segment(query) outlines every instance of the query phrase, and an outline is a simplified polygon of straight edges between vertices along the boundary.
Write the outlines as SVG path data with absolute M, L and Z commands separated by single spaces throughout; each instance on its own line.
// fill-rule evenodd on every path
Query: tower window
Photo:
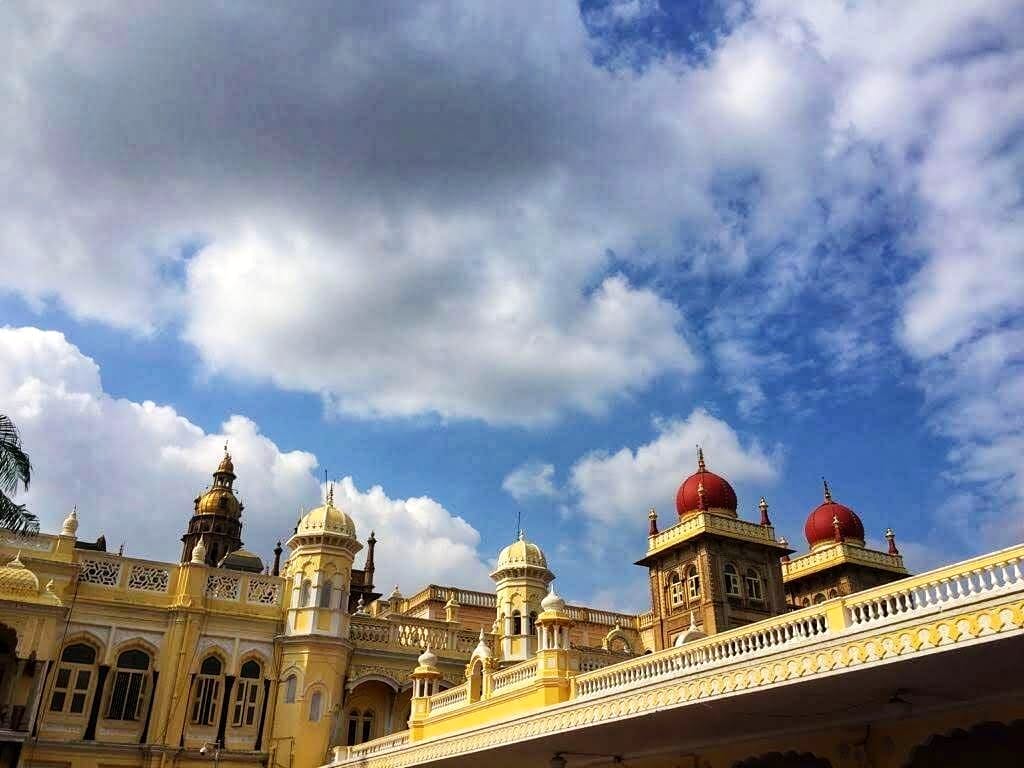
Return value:
M 528 619 L 528 623 L 527 634 L 533 635 L 536 631 L 537 612 L 530 612 Z
M 684 597 L 682 579 L 678 573 L 673 572 L 670 578 L 669 587 L 669 592 L 670 602 L 673 607 L 678 607 L 684 604 Z
M 297 679 L 296 675 L 290 675 L 285 682 L 285 703 L 294 703 L 296 698 L 297 686 Z
M 299 597 L 299 607 L 306 607 L 310 605 L 311 593 L 311 585 L 308 580 L 304 580 L 301 585 Z
M 62 654 L 51 696 L 50 711 L 74 714 L 84 714 L 90 694 L 92 682 L 95 675 L 96 649 L 80 642 L 67 647 Z
M 724 583 L 726 595 L 732 597 L 742 597 L 740 578 L 736 566 L 730 563 L 724 567 Z
M 309 713 L 309 721 L 313 722 L 317 722 L 321 719 L 322 713 L 322 708 L 323 694 L 319 691 L 315 691 L 310 698 Z
M 333 588 L 332 582 L 330 580 L 326 580 L 320 587 L 319 598 L 319 607 L 324 608 L 330 608 L 332 596 Z
M 249 660 L 242 665 L 239 678 L 236 686 L 232 722 L 233 726 L 252 726 L 255 720 L 260 689 L 261 666 L 256 660 Z
M 518 635 L 522 634 L 522 617 L 519 611 L 517 610 L 512 613 L 512 635 Z
M 118 720 L 136 720 L 140 719 L 146 694 L 146 686 L 150 661 L 149 654 L 135 649 L 122 652 L 118 657 L 116 670 L 107 711 L 107 718 Z
M 754 569 L 748 569 L 746 573 L 745 578 L 747 593 L 749 599 L 755 601 L 763 601 L 764 597 L 763 592 L 762 580 L 760 574 Z
M 701 592 L 700 576 L 695 566 L 691 565 L 686 568 L 687 595 L 690 600 L 695 600 L 700 598 Z
M 196 679 L 191 716 L 191 723 L 199 725 L 214 725 L 220 702 L 222 664 L 216 656 L 210 656 L 203 661 L 200 667 L 200 672 Z

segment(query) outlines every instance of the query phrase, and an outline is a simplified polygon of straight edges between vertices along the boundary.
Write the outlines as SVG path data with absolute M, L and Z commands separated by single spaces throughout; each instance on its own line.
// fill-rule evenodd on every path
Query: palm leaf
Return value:
M 13 422 L 6 415 L 0 414 L 0 492 L 11 495 L 17 492 L 19 483 L 27 489 L 29 485 L 31 476 L 31 463 L 29 457 L 21 447 L 21 439 Z
M 8 530 L 19 535 L 36 535 L 39 530 L 39 523 L 37 517 L 26 510 L 25 506 L 16 504 L 4 495 L 0 493 L 0 529 Z

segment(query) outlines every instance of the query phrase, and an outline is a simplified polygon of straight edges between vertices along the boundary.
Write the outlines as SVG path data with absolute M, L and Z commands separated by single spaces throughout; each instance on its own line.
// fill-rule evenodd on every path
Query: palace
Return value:
M 740 518 L 735 490 L 698 455 L 696 471 L 680 484 L 670 525 L 649 510 L 647 550 L 636 564 L 647 569 L 651 609 L 639 616 L 568 604 L 553 589 L 555 574 L 544 552 L 522 534 L 499 553 L 489 593 L 432 583 L 411 596 L 375 592 L 375 534 L 364 540 L 329 488 L 324 504 L 304 514 L 269 564 L 243 546 L 243 506 L 236 495 L 233 459 L 226 451 L 209 487 L 195 499 L 177 564 L 107 553 L 105 540 L 80 541 L 78 511 L 71 511 L 58 535 L 0 539 L 0 765 L 83 768 L 256 768 L 439 766 L 627 766 L 717 768 L 1017 764 L 1024 739 L 1024 544 L 911 577 L 888 528 L 884 550 L 869 548 L 860 516 L 834 499 L 826 482 L 822 503 L 808 514 L 802 554 L 775 534 L 764 497 L 755 521 Z

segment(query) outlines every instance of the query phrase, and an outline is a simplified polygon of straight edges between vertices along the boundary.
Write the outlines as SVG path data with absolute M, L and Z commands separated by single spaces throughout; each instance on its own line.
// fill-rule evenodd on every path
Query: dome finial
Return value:
M 520 526 L 518 534 L 518 541 L 524 541 L 525 539 L 525 531 Z
M 703 473 L 707 471 L 702 446 L 697 445 L 698 472 Z
M 61 535 L 68 536 L 75 536 L 77 532 L 79 525 L 77 510 L 77 505 L 74 506 L 72 510 L 63 522 L 62 526 Z
M 885 534 L 888 544 L 888 554 L 896 556 L 900 554 L 895 542 L 895 535 L 893 529 L 890 527 L 886 529 Z
M 199 565 L 204 565 L 207 551 L 204 541 L 204 537 L 201 536 L 199 540 L 193 548 L 191 563 Z
M 824 500 L 827 504 L 833 502 L 831 491 L 827 479 L 822 477 L 824 493 Z
M 768 513 L 769 507 L 768 503 L 765 497 L 763 495 L 760 499 L 758 506 L 761 514 L 761 521 L 760 523 L 762 527 L 767 527 L 771 525 Z
M 326 504 L 329 508 L 334 506 L 334 499 L 333 482 L 328 485 Z

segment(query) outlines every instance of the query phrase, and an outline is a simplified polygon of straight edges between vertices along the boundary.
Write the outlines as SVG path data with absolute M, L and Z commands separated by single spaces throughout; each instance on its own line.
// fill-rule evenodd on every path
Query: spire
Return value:
M 648 514 L 649 526 L 648 536 L 653 536 L 658 533 L 657 520 L 657 514 L 655 508 L 652 506 L 649 510 Z
M 334 499 L 333 482 L 328 485 L 326 504 L 329 508 L 334 506 Z
M 698 468 L 698 472 L 702 473 L 707 472 L 703 451 L 701 445 L 698 445 L 697 448 Z
M 768 513 L 769 507 L 766 497 L 762 496 L 758 505 L 761 515 L 761 519 L 760 523 L 762 527 L 767 527 L 771 525 Z
M 693 631 L 698 629 L 695 620 L 695 615 L 694 610 L 690 609 L 690 623 L 689 630 Z
M 834 515 L 833 518 L 832 523 L 834 530 L 834 540 L 838 543 L 843 543 L 843 536 L 840 527 L 840 522 L 838 516 Z
M 885 537 L 888 543 L 888 554 L 895 556 L 900 554 L 895 542 L 895 535 L 893 529 L 890 527 L 885 530 Z
M 367 540 L 367 550 L 364 568 L 364 586 L 372 591 L 375 568 L 374 556 L 375 552 L 375 546 L 377 542 L 374 531 L 371 530 L 370 536 Z
M 77 505 L 75 505 L 67 517 L 63 522 L 62 526 L 61 535 L 72 537 L 76 535 L 79 525 L 77 510 Z
M 281 544 L 281 541 L 278 541 L 273 551 L 274 557 L 272 572 L 272 575 L 276 576 L 280 576 L 280 557 L 283 551 Z
M 831 491 L 827 481 L 823 476 L 822 481 L 823 481 L 824 497 L 824 502 L 829 503 L 833 502 Z
M 204 541 L 204 537 L 201 536 L 193 549 L 191 561 L 191 564 L 204 565 L 207 553 L 207 550 Z

